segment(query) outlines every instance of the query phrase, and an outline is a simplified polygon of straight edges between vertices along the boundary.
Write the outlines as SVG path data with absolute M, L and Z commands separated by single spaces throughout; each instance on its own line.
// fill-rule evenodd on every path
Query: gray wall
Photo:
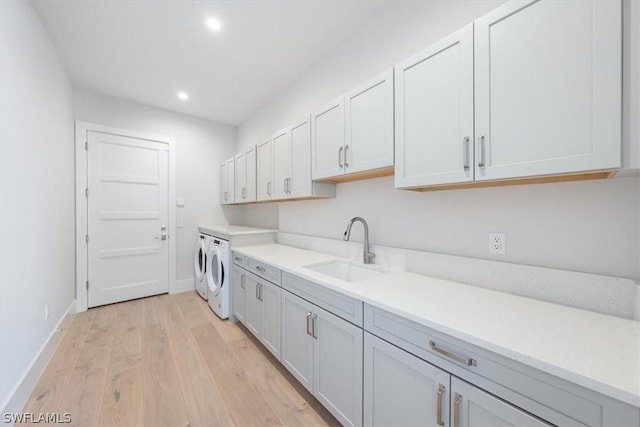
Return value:
M 640 279 L 640 227 L 639 216 L 640 179 L 636 176 L 611 180 L 418 193 L 394 190 L 391 177 L 337 185 L 336 200 L 277 203 L 246 207 L 246 224 L 277 227 L 284 231 L 303 233 L 323 237 L 340 238 L 348 219 L 356 215 L 364 216 L 370 223 L 372 241 L 378 244 L 596 273 Z M 501 4 L 501 1 L 431 1 L 427 2 L 393 2 L 331 53 L 313 66 L 239 127 L 239 149 L 259 142 L 273 132 L 289 124 L 304 113 L 309 113 L 350 89 L 453 32 Z M 488 234 L 491 230 L 507 232 L 507 255 L 499 257 L 488 254 Z

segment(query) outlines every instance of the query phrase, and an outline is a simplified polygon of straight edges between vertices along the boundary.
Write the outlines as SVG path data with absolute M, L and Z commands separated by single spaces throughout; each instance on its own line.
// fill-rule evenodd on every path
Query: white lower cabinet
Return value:
M 278 286 L 251 273 L 245 272 L 246 310 L 244 324 L 262 343 L 276 358 L 280 359 L 281 310 L 281 288 Z
M 368 333 L 365 333 L 364 354 L 364 426 L 450 426 L 454 427 L 491 426 L 551 426 L 537 418 L 417 357 Z
M 246 311 L 246 275 L 245 270 L 234 265 L 233 268 L 233 284 L 232 288 L 233 298 L 233 314 L 237 320 L 246 325 L 245 317 Z
M 449 426 L 449 404 L 450 374 L 368 333 L 365 333 L 364 348 L 364 425 L 369 426 Z
M 462 380 L 452 376 L 451 381 L 451 415 L 453 427 L 508 426 L 549 426 L 553 425 L 541 420 Z
M 362 374 L 363 352 L 363 331 L 358 327 L 285 290 L 283 294 L 282 363 L 344 426 L 362 426 Z

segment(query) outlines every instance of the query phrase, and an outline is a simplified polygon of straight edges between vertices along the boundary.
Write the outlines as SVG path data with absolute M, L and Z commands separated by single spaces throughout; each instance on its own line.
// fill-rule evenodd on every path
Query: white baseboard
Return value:
M 186 279 L 176 280 L 175 285 L 172 289 L 170 289 L 169 293 L 172 294 L 190 291 L 195 290 L 195 279 L 193 278 L 190 278 Z
M 65 330 L 62 326 L 68 315 L 76 313 L 76 302 L 74 299 L 69 307 L 61 317 L 57 324 L 32 361 L 28 368 L 9 395 L 2 404 L 0 414 L 21 412 L 23 408 L 50 360 L 58 345 L 64 335 Z

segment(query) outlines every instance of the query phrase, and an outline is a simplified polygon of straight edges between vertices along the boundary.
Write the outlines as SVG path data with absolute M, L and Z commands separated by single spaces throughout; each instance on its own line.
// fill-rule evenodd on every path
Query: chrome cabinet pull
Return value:
M 344 149 L 345 148 L 341 146 L 338 150 L 339 155 L 338 156 L 339 160 L 338 163 L 340 168 L 343 168 L 342 159 L 342 153 Z
M 291 194 L 291 180 L 292 178 L 290 177 L 288 178 L 287 179 L 287 185 L 288 193 Z
M 481 168 L 485 168 L 486 163 L 485 154 L 486 149 L 485 144 L 485 136 L 483 133 L 480 138 L 480 158 L 478 162 L 478 167 Z
M 468 366 L 477 366 L 476 360 L 472 358 L 465 358 L 461 356 L 457 355 L 442 348 L 437 346 L 437 345 L 434 341 L 430 340 L 429 345 L 432 350 L 443 355 L 460 363 L 464 364 Z
M 259 300 L 262 301 L 263 301 L 263 284 L 260 284 L 259 287 Z
M 311 321 L 312 312 L 308 312 L 306 316 L 306 331 L 309 336 L 312 336 Z
M 318 317 L 315 313 L 312 318 L 312 337 L 316 339 L 318 338 L 317 335 L 317 330 L 316 321 Z
M 245 276 L 243 273 L 241 276 L 241 287 L 242 289 L 246 289 L 245 280 Z
M 267 193 L 270 197 L 271 193 L 271 184 L 270 180 L 267 184 Z
M 266 269 L 263 267 L 259 266 L 255 266 L 255 269 L 259 271 L 264 273 L 265 271 L 266 273 Z
M 437 413 L 436 418 L 437 416 L 436 422 L 438 426 L 444 427 L 444 422 L 442 418 L 443 395 L 446 389 L 445 385 L 439 384 L 436 401 L 436 409 Z
M 349 167 L 349 165 L 347 161 L 347 150 L 349 149 L 349 145 L 345 145 L 344 152 L 344 168 Z
M 463 167 L 464 167 L 464 171 L 469 171 L 470 167 L 469 154 L 469 145 L 470 139 L 469 137 L 465 137 L 463 141 L 464 162 Z
M 255 294 L 256 299 L 260 300 L 259 295 L 259 289 L 260 285 L 261 284 L 257 283 L 255 289 L 256 296 Z
M 235 261 L 242 263 L 240 262 L 242 262 L 242 258 L 236 256 L 235 258 L 234 256 Z
M 462 400 L 462 396 L 460 394 L 456 393 L 455 394 L 454 404 L 453 415 L 453 427 L 459 427 L 460 425 L 460 405 Z

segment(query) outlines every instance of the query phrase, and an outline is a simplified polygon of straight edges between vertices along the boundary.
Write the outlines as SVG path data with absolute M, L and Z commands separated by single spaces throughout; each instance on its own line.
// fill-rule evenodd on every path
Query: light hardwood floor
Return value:
M 340 425 L 327 410 L 297 382 L 245 328 L 219 319 L 194 292 L 164 295 L 100 307 L 72 316 L 64 323 L 65 335 L 22 412 L 43 413 L 71 413 L 72 425 L 175 426 L 312 426 Z

